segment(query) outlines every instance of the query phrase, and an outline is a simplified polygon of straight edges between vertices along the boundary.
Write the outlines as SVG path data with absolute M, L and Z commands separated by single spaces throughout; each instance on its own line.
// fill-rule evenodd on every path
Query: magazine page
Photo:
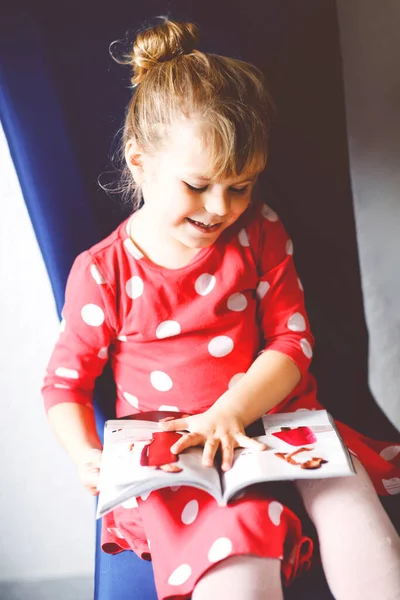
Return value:
M 172 455 L 170 448 L 182 433 L 178 432 L 163 432 L 157 422 L 137 420 L 108 420 L 105 426 L 103 450 L 100 475 L 97 517 L 104 515 L 118 505 L 134 497 L 140 496 L 156 489 L 184 485 L 191 485 L 207 491 L 219 501 L 221 500 L 221 480 L 217 469 L 203 466 L 201 462 L 203 448 L 198 447 L 188 449 L 177 455 Z
M 282 413 L 264 416 L 262 420 L 265 434 L 256 438 L 268 447 L 262 452 L 248 449 L 235 449 L 233 468 L 223 474 L 224 499 L 226 502 L 245 487 L 257 483 L 268 481 L 306 479 L 345 476 L 355 474 L 350 456 L 330 416 L 325 410 L 315 411 L 303 411 L 291 413 Z

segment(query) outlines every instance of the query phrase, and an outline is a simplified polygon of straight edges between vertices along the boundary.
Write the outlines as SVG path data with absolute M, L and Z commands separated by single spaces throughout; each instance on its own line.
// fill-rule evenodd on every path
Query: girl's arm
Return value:
M 296 386 L 301 376 L 301 371 L 293 361 L 279 351 L 267 350 L 257 357 L 247 372 L 235 386 L 223 394 L 205 413 L 162 423 L 163 430 L 187 430 L 191 433 L 184 436 L 170 448 L 173 453 L 178 453 L 191 446 L 204 445 L 203 462 L 204 466 L 213 466 L 216 452 L 220 446 L 222 453 L 222 470 L 228 470 L 232 465 L 234 448 L 238 446 L 261 450 L 265 449 L 265 445 L 254 439 L 247 437 L 244 431 L 246 427 L 284 400 Z
M 96 430 L 92 399 L 93 391 L 96 380 L 103 370 L 108 358 L 108 349 L 115 336 L 113 317 L 115 302 L 112 291 L 98 265 L 95 257 L 88 252 L 84 252 L 76 259 L 70 273 L 67 283 L 62 325 L 60 335 L 49 362 L 42 391 L 49 422 L 57 438 L 77 467 L 83 483 L 92 493 L 96 494 L 102 446 Z
M 72 402 L 66 402 L 50 407 L 47 414 L 50 425 L 54 432 L 56 437 L 75 464 L 80 478 L 86 489 L 93 495 L 98 495 L 98 484 L 102 449 L 102 445 L 98 436 L 96 429 L 93 409 L 84 405 Z
M 246 373 L 234 387 L 220 397 L 209 411 L 217 413 L 230 411 L 235 414 L 242 423 L 246 427 L 271 410 L 286 398 L 299 382 L 301 378 L 301 372 L 297 365 L 287 356 L 279 351 L 267 350 L 258 356 Z
M 49 423 L 56 437 L 73 461 L 78 466 L 83 462 L 92 449 L 102 450 L 102 445 L 96 429 L 94 413 L 93 409 L 81 404 L 70 402 L 65 402 L 50 407 L 47 414 Z

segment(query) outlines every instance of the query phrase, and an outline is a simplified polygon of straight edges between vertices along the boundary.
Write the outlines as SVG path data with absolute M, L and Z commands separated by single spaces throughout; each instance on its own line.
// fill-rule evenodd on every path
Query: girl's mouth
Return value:
M 202 232 L 203 233 L 213 233 L 217 231 L 222 225 L 222 223 L 212 224 L 206 224 L 200 221 L 197 221 L 187 217 L 186 220 L 197 230 Z

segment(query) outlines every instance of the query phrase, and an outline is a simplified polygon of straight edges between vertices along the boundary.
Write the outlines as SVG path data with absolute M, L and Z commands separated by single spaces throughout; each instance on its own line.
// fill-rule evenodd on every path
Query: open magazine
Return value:
M 247 435 L 254 437 L 266 445 L 266 451 L 239 448 L 234 451 L 233 467 L 224 473 L 219 467 L 217 458 L 213 467 L 206 467 L 201 464 L 203 448 L 199 447 L 190 448 L 177 455 L 171 453 L 169 449 L 184 432 L 163 432 L 158 422 L 166 413 L 147 413 L 149 420 L 143 420 L 144 414 L 125 419 L 109 420 L 105 423 L 103 455 L 101 463 L 97 519 L 119 505 L 135 506 L 135 498 L 148 496 L 151 491 L 167 487 L 182 486 L 192 486 L 204 490 L 213 496 L 220 505 L 225 505 L 249 486 L 263 482 L 283 480 L 308 479 L 347 476 L 355 473 L 349 452 L 338 432 L 332 418 L 325 410 L 313 411 L 299 411 L 291 413 L 267 414 L 246 430 Z M 179 413 L 168 413 L 177 418 Z

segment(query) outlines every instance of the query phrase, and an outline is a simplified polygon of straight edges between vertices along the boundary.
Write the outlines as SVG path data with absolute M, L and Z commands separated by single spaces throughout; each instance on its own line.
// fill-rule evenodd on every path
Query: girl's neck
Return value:
M 154 227 L 144 215 L 143 208 L 134 213 L 131 217 L 128 228 L 128 234 L 135 245 L 147 259 L 156 265 L 173 270 L 184 267 L 191 262 L 194 258 L 202 249 L 200 248 L 189 248 L 185 246 L 178 241 L 170 238 L 166 239 L 162 232 L 156 231 Z

